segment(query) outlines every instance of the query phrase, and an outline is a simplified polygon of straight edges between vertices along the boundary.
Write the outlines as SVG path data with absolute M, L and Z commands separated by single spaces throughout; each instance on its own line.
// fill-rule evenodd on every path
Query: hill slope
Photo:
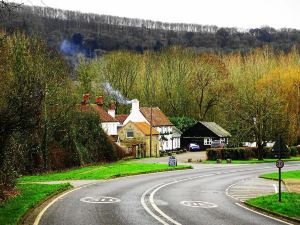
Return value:
M 179 45 L 196 48 L 199 51 L 221 52 L 226 53 L 236 51 L 247 52 L 252 48 L 256 48 L 268 44 L 274 47 L 275 50 L 283 51 L 287 51 L 294 45 L 300 48 L 300 31 L 293 29 L 284 29 L 278 30 L 268 27 L 253 29 L 242 32 L 235 28 L 219 28 L 215 26 L 207 26 L 192 24 L 177 24 L 157 22 L 148 20 L 124 18 L 112 16 L 91 14 L 41 7 L 33 7 L 25 5 L 15 11 L 9 19 L 5 18 L 0 21 L 0 26 L 3 26 L 6 30 L 11 31 L 18 29 L 24 31 L 29 34 L 37 34 L 46 39 L 49 45 L 61 50 L 66 55 L 72 55 L 80 53 L 90 57 L 104 53 L 102 52 L 122 49 L 133 50 L 141 52 L 148 49 L 159 50 L 162 46 Z

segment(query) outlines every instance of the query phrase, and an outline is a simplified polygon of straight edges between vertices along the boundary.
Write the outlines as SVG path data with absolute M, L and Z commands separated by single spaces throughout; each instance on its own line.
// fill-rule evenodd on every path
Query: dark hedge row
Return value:
M 223 160 L 227 159 L 238 160 L 247 160 L 255 158 L 259 157 L 258 156 L 258 150 L 257 148 L 245 147 L 241 147 L 237 148 L 208 149 L 206 153 L 207 153 L 207 159 L 210 160 L 222 159 Z M 274 152 L 271 148 L 267 147 L 266 146 L 263 150 L 263 158 L 278 158 L 279 155 L 278 152 Z M 297 147 L 291 147 L 288 152 L 282 152 L 281 157 L 284 158 L 288 158 L 291 156 L 297 156 L 298 152 Z

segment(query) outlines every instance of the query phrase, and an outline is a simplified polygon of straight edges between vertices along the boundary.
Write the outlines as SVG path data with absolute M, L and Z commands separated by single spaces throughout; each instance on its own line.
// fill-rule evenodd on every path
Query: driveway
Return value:
M 188 152 L 179 154 L 175 154 L 173 155 L 177 158 L 177 162 L 180 163 L 187 163 L 188 161 L 188 159 L 192 159 L 192 163 L 196 163 L 199 160 L 207 160 L 206 151 L 200 151 L 198 152 Z M 139 162 L 144 163 L 168 163 L 168 160 L 169 156 L 164 156 L 166 157 L 154 158 L 148 158 L 140 159 Z

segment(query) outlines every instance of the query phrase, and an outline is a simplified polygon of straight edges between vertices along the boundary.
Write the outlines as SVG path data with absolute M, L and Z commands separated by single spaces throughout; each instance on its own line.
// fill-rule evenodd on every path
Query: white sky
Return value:
M 288 27 L 300 29 L 300 0 L 9 0 L 20 3 L 21 2 L 28 5 L 38 5 L 42 6 L 46 5 L 50 7 L 72 10 L 117 16 L 135 18 L 148 19 L 165 22 L 193 23 L 205 25 L 216 25 L 220 27 L 256 28 L 266 25 L 276 28 Z

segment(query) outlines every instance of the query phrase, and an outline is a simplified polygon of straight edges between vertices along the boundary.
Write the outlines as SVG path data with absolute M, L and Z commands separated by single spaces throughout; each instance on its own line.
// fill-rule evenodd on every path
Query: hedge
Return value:
M 256 153 L 250 148 L 222 148 L 218 149 L 208 149 L 207 152 L 207 156 L 208 160 L 225 159 L 242 160 L 246 160 L 257 157 L 256 156 Z
M 247 160 L 258 157 L 258 150 L 257 148 L 249 147 L 241 147 L 237 148 L 226 148 L 208 149 L 206 153 L 207 153 L 207 159 L 210 160 L 222 159 L 223 160 L 229 159 L 236 160 Z M 272 151 L 272 149 L 268 147 L 264 147 L 263 152 L 263 158 L 278 158 L 278 152 L 276 152 Z M 289 152 L 282 152 L 281 156 L 283 157 L 281 158 L 289 158 L 291 154 L 291 150 L 287 151 Z

